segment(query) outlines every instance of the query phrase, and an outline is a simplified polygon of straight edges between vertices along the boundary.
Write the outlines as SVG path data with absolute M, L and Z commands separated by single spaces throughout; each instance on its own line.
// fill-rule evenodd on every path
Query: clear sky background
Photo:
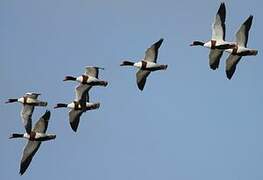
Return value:
M 243 57 L 231 82 L 225 76 L 225 60 L 228 54 L 223 55 L 218 71 L 210 70 L 208 64 L 208 49 L 188 46 L 194 40 L 209 40 L 211 36 L 211 24 L 221 1 L 214 0 L 186 0 L 182 1 L 166 0 L 159 1 L 147 0 L 47 0 L 43 1 L 29 0 L 0 0 L 0 71 L 1 87 L 0 110 L 1 116 L 0 137 L 0 180 L 23 179 L 29 180 L 60 179 L 68 180 L 77 179 L 108 180 L 158 180 L 162 179 L 189 180 L 263 180 L 263 113 L 262 109 L 263 91 L 262 79 L 263 75 L 262 47 L 263 17 L 263 4 L 261 0 L 239 1 L 226 1 L 227 13 L 227 40 L 234 40 L 235 32 L 250 14 L 255 15 L 249 38 L 248 46 L 259 50 L 258 57 Z M 57 134 L 57 140 L 43 143 L 25 174 L 19 178 L 19 167 L 21 155 L 26 139 L 7 139 L 11 132 L 25 132 L 19 116 L 21 104 L 4 104 L 5 99 L 19 97 L 29 90 L 42 93 L 40 99 L 49 101 L 48 109 L 52 111 L 48 132 Z M 74 98 L 74 88 L 78 83 L 62 81 L 65 75 L 82 75 L 85 65 L 93 65 L 105 67 L 99 78 L 110 81 L 107 88 L 99 87 L 93 88 L 90 93 L 91 102 L 101 102 L 101 109 L 83 114 L 77 134 L 71 130 L 68 120 L 68 110 L 62 109 L 52 110 L 56 103 L 71 102 Z M 135 68 L 120 67 L 121 60 L 128 58 L 136 61 L 144 57 L 145 49 L 161 38 L 165 38 L 160 50 L 158 62 L 170 65 L 167 70 L 150 74 L 143 92 L 139 91 L 135 82 Z M 34 123 L 45 112 L 46 108 L 36 108 L 33 117 Z

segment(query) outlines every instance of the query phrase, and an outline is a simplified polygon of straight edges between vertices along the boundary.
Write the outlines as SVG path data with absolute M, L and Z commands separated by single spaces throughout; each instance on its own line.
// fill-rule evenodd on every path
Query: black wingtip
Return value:
M 218 64 L 216 63 L 212 64 L 210 64 L 210 69 L 215 70 L 219 68 L 219 62 Z
M 223 1 L 220 5 L 220 6 L 218 10 L 217 14 L 219 14 L 222 21 L 223 22 L 225 22 L 226 16 L 226 7 L 224 2 Z
M 160 46 L 161 46 L 161 45 L 164 40 L 163 38 L 159 38 L 161 39 L 156 43 Z
M 227 76 L 227 79 L 230 80 L 231 80 L 232 77 L 231 76 Z
M 225 2 L 222 2 L 220 5 L 219 11 L 220 10 L 221 10 L 225 11 L 226 9 Z
M 139 90 L 142 91 L 143 91 L 144 88 L 143 87 L 139 87 L 138 85 Z
M 138 83 L 137 81 L 137 86 L 139 90 L 143 91 L 144 87 L 145 86 L 141 84 L 143 83 Z
M 143 91 L 145 85 L 145 81 L 144 83 L 137 83 L 138 89 L 141 91 Z
M 25 173 L 26 169 L 20 169 L 19 175 L 21 176 Z
M 78 126 L 78 124 L 74 123 L 70 123 L 71 129 L 75 132 L 77 132 Z
M 160 45 L 161 46 L 164 39 L 162 37 L 161 39 L 154 43 L 153 45 L 154 45 L 156 49 L 159 49 Z
M 211 64 L 210 69 L 215 70 L 219 67 L 213 66 Z
M 253 19 L 253 15 L 250 15 L 246 20 L 244 23 L 245 27 L 246 26 L 249 30 L 252 24 Z
M 230 80 L 231 80 L 231 79 L 233 75 L 233 73 L 228 71 L 226 71 L 227 79 Z
M 251 15 L 247 18 L 246 22 L 252 23 L 253 17 L 253 15 Z
M 51 113 L 49 110 L 46 110 L 45 114 L 42 116 L 43 119 L 48 120 L 50 119 Z

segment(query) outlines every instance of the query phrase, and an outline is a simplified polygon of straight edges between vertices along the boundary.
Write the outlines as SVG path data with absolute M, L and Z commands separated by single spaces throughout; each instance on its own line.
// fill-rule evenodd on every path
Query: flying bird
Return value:
M 75 93 L 76 97 L 74 101 L 68 104 L 63 103 L 59 103 L 53 108 L 68 108 L 70 109 L 69 114 L 69 119 L 70 125 L 73 131 L 75 132 L 77 131 L 80 119 L 81 114 L 89 110 L 97 109 L 100 107 L 100 103 L 93 103 L 89 102 L 88 88 L 87 90 L 86 86 L 88 85 L 84 84 L 79 84 L 75 89 Z
M 63 81 L 76 81 L 80 83 L 92 86 L 103 86 L 105 87 L 109 84 L 107 83 L 109 82 L 98 79 L 99 72 L 99 68 L 100 69 L 104 70 L 104 68 L 91 66 L 87 66 L 85 69 L 85 74 L 82 75 L 77 77 L 70 76 L 66 76 Z
M 120 66 L 133 66 L 140 69 L 138 71 L 136 74 L 137 84 L 138 88 L 142 91 L 144 88 L 146 81 L 147 78 L 151 72 L 159 70 L 166 70 L 168 66 L 169 65 L 157 64 L 158 52 L 159 49 L 163 41 L 163 39 L 160 39 L 160 40 L 154 43 L 151 47 L 146 50 L 144 59 L 138 62 L 125 61 L 124 60 Z
M 35 106 L 47 106 L 47 102 L 41 101 L 37 99 L 40 94 L 39 93 L 29 92 L 28 93 L 24 93 L 26 94 L 22 97 L 15 99 L 9 99 L 4 103 L 11 103 L 18 102 L 23 104 L 23 106 L 20 115 L 22 119 L 22 122 L 25 128 L 27 133 L 30 134 L 32 127 L 32 116 L 34 109 Z
M 236 35 L 236 42 L 237 44 L 235 48 L 233 49 L 227 49 L 226 51 L 230 53 L 230 54 L 226 61 L 226 75 L 229 80 L 230 80 L 235 72 L 236 68 L 236 67 L 242 56 L 253 56 L 257 55 L 258 51 L 258 50 L 247 48 L 248 37 L 249 35 L 249 31 L 251 27 L 253 19 L 253 17 L 254 16 L 250 15 L 241 26 L 237 32 Z
M 51 140 L 56 138 L 56 135 L 54 134 L 46 134 L 46 131 L 48 127 L 48 123 L 50 118 L 50 111 L 46 111 L 44 115 L 37 121 L 32 131 L 31 131 L 29 135 L 28 133 L 20 134 L 15 133 L 13 134 L 9 137 L 10 139 L 15 138 L 25 138 L 29 140 L 24 148 L 20 165 L 20 176 L 21 174 L 22 176 L 29 166 L 34 156 L 38 150 L 40 146 L 42 141 L 46 141 Z
M 227 49 L 231 49 L 235 47 L 235 42 L 229 42 L 225 41 L 225 30 L 226 8 L 224 3 L 221 3 L 221 4 L 218 10 L 213 23 L 212 26 L 212 39 L 206 42 L 199 41 L 195 41 L 189 46 L 202 46 L 208 48 L 210 48 L 209 59 L 209 65 L 211 69 L 216 70 L 219 66 L 220 59 L 222 56 L 224 50 Z

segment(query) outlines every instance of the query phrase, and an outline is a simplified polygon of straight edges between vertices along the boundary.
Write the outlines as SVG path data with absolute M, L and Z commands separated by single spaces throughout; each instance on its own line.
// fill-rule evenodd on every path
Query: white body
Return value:
M 94 77 L 90 76 L 88 76 L 88 78 L 86 82 L 85 83 L 99 82 L 100 80 Z M 81 83 L 83 83 L 83 76 L 80 76 L 76 78 L 77 81 Z M 87 76 L 86 74 L 85 76 Z
M 249 48 L 248 48 L 240 46 L 237 46 L 237 49 L 235 53 L 238 54 L 252 51 L 257 51 Z M 234 53 L 232 52 L 236 50 L 233 49 L 226 49 L 225 51 L 231 54 Z
M 26 97 L 26 102 L 24 97 L 22 97 L 18 99 L 18 103 L 19 102 L 23 104 L 32 104 L 40 102 L 39 101 L 39 100 L 31 98 L 28 97 L 27 99 Z
M 216 41 L 215 46 L 230 45 L 236 45 L 236 43 L 234 42 L 229 42 L 221 40 L 213 40 Z M 206 42 L 203 46 L 207 48 L 211 49 L 212 45 L 212 43 L 213 42 L 210 41 Z
M 86 102 L 86 108 L 88 108 L 96 105 L 100 103 L 94 103 Z M 66 106 L 70 109 L 75 109 L 76 107 L 75 108 L 75 103 L 73 102 L 71 103 L 70 103 Z M 77 108 L 79 109 L 83 108 L 83 106 L 82 108 L 80 104 L 79 103 Z
M 160 65 L 156 63 L 147 61 L 143 61 L 146 62 L 146 68 L 156 68 L 160 67 Z M 138 68 L 142 68 L 142 61 L 144 60 L 140 61 L 136 63 L 134 63 L 134 66 Z
M 66 106 L 70 109 L 75 109 L 75 103 L 73 101 L 72 103 L 70 103 Z M 78 108 L 81 108 L 80 104 Z
M 34 139 L 38 140 L 36 139 L 43 138 L 49 136 L 48 134 L 40 133 L 36 132 L 36 134 L 34 138 Z M 23 135 L 23 138 L 30 139 L 30 134 L 26 133 Z

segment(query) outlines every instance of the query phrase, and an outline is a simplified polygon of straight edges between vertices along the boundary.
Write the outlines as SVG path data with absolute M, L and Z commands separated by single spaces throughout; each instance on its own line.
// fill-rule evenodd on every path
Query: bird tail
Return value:
M 101 81 L 100 80 L 99 85 L 106 87 L 108 84 L 108 82 L 106 81 Z
M 169 65 L 162 65 L 159 67 L 163 70 L 166 70 L 168 66 Z
M 251 51 L 251 55 L 256 56 L 258 54 L 258 50 L 251 50 L 250 53 Z
M 100 107 L 100 103 L 94 103 L 92 104 L 88 106 L 87 105 L 87 110 L 91 110 L 98 109 Z

